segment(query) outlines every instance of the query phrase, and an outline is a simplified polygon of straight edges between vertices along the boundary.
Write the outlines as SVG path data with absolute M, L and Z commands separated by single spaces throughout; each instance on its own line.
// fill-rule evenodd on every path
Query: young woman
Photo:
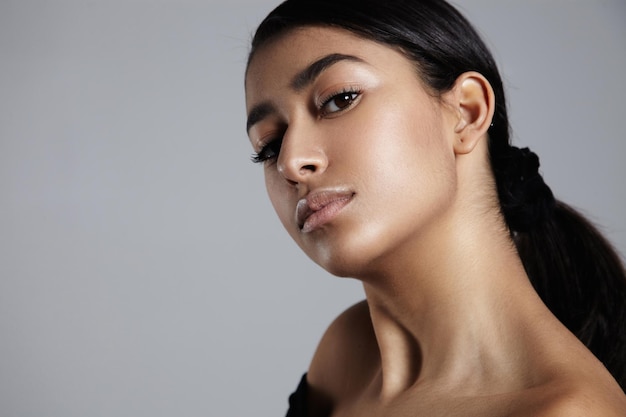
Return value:
M 502 82 L 492 57 L 470 24 L 451 6 L 440 0 L 289 0 L 277 7 L 260 25 L 253 40 L 246 76 L 247 127 L 257 162 L 263 163 L 268 193 L 282 224 L 307 255 L 332 274 L 362 280 L 367 300 L 348 309 L 329 327 L 300 386 L 290 399 L 289 416 L 626 416 L 626 397 L 619 384 L 626 386 L 626 331 L 626 277 L 618 256 L 587 220 L 555 198 L 538 173 L 538 157 L 530 151 L 511 146 Z

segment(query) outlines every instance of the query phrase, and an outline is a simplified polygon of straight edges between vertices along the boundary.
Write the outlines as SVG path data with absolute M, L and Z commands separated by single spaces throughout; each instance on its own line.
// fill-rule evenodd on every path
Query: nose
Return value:
M 297 184 L 308 181 L 311 177 L 316 176 L 325 171 L 328 161 L 326 154 L 320 141 L 315 139 L 311 132 L 303 132 L 301 129 L 298 134 L 293 128 L 285 133 L 277 161 L 278 172 L 290 183 Z

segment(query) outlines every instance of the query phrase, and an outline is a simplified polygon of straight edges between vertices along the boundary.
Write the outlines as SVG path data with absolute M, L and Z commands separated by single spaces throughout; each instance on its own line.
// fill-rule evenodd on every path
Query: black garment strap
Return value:
M 295 392 L 290 395 L 289 400 L 289 408 L 286 417 L 307 417 L 307 396 L 308 386 L 306 378 L 306 374 L 304 374 Z

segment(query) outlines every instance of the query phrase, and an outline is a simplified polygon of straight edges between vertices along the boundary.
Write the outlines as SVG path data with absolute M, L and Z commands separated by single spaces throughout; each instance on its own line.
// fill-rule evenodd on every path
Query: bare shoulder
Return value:
M 327 400 L 333 402 L 340 398 L 344 398 L 354 393 L 350 391 L 362 389 L 362 385 L 371 379 L 372 375 L 379 366 L 379 357 L 378 348 L 366 301 L 362 301 L 348 308 L 333 321 L 324 334 L 318 346 L 310 366 L 307 378 L 311 390 Z
M 617 387 L 594 384 L 592 381 L 575 380 L 549 384 L 531 389 L 523 396 L 527 398 L 523 403 L 527 406 L 522 406 L 514 416 L 519 417 L 529 417 L 533 416 L 550 417 L 626 417 L 626 395 Z

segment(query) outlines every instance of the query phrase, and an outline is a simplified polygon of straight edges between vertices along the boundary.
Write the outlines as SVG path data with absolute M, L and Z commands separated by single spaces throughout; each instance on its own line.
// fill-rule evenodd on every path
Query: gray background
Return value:
M 110 0 L 0 0 L 0 416 L 283 416 L 287 397 L 305 369 L 319 337 L 332 317 L 362 296 L 358 282 L 331 277 L 303 256 L 281 228 L 265 196 L 261 168 L 249 162 L 250 149 L 245 135 L 242 79 L 250 32 L 276 1 Z M 623 254 L 626 250 L 626 227 L 622 218 L 626 201 L 624 115 L 626 52 L 626 7 L 623 0 L 589 1 L 466 1 L 459 3 L 488 39 L 505 74 L 517 144 L 532 146 L 542 158 L 544 175 L 557 195 L 591 215 Z

